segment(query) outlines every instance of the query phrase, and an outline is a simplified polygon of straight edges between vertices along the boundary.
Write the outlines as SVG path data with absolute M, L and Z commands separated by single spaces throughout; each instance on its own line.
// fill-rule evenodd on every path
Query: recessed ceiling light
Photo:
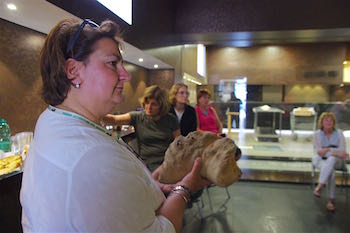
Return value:
M 8 4 L 7 5 L 8 9 L 12 10 L 16 10 L 17 8 L 15 4 L 10 3 Z
M 143 62 L 143 58 L 139 58 L 138 60 L 139 62 Z
M 158 64 L 156 64 L 155 63 L 154 68 L 158 68 Z

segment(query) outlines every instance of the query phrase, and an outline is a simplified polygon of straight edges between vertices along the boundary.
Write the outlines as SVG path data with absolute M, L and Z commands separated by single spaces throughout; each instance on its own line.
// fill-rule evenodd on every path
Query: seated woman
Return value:
M 209 91 L 207 89 L 203 89 L 198 91 L 197 98 L 197 104 L 196 109 L 195 107 L 198 117 L 197 126 L 197 130 L 208 131 L 215 133 L 218 135 L 222 136 L 222 125 L 218 116 L 214 108 L 209 106 L 209 101 L 211 96 Z
M 323 186 L 328 182 L 329 195 L 329 200 L 327 204 L 327 209 L 331 211 L 335 211 L 334 200 L 334 192 L 336 184 L 335 169 L 344 167 L 344 160 L 350 156 L 346 151 L 345 139 L 343 134 L 341 130 L 335 129 L 336 120 L 335 115 L 331 112 L 325 112 L 321 114 L 319 121 L 319 126 L 320 130 L 317 131 L 314 136 L 314 155 L 312 161 L 313 165 L 320 170 L 319 181 L 317 186 L 314 191 L 314 194 L 316 197 L 320 197 Z
M 181 131 L 181 135 L 186 136 L 187 136 L 187 134 L 191 132 L 196 131 L 197 127 L 197 117 L 195 109 L 191 106 L 187 104 L 189 102 L 188 99 L 189 94 L 187 85 L 186 85 L 182 83 L 177 83 L 172 86 L 172 87 L 169 94 L 169 100 L 171 105 L 170 109 L 170 113 L 177 117 L 178 121 L 179 122 Z
M 140 98 L 140 102 L 145 111 L 135 111 L 119 115 L 113 115 L 109 114 L 104 117 L 103 121 L 107 124 L 120 125 L 129 124 L 134 126 L 136 136 L 138 143 L 137 153 L 151 171 L 154 171 L 162 162 L 164 158 L 165 152 L 170 144 L 176 136 L 180 135 L 180 131 L 178 122 L 175 116 L 169 113 L 169 108 L 168 95 L 166 91 L 158 86 L 154 85 L 146 88 L 144 95 Z

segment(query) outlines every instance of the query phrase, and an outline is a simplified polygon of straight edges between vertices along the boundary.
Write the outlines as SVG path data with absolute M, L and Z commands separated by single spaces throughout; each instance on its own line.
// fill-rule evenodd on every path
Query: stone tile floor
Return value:
M 310 185 L 266 182 L 253 182 L 241 181 L 232 185 L 228 188 L 231 198 L 227 200 L 227 195 L 224 188 L 216 187 L 209 188 L 209 191 L 214 211 L 210 207 L 207 193 L 203 192 L 202 196 L 204 204 L 202 211 L 203 218 L 200 217 L 196 204 L 190 209 L 186 209 L 183 233 L 227 233 L 231 232 L 240 233 L 265 233 L 269 232 L 274 233 L 322 233 L 326 232 L 333 233 L 343 233 L 350 232 L 350 223 L 349 219 L 350 209 L 350 202 L 346 197 L 344 190 L 337 187 L 336 192 L 336 212 L 332 213 L 326 210 L 327 194 L 325 190 L 320 199 L 313 196 L 312 190 Z

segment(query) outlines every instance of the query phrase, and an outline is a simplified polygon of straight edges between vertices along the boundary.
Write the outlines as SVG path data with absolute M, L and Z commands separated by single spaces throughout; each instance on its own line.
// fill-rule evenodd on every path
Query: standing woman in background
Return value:
M 156 85 L 151 86 L 146 88 L 144 95 L 140 99 L 141 106 L 146 110 L 142 111 L 133 111 L 125 114 L 117 115 L 113 115 L 109 114 L 104 117 L 103 122 L 108 125 L 122 125 L 129 124 L 134 126 L 138 147 L 135 149 L 141 158 L 152 172 L 163 162 L 166 151 L 169 145 L 180 133 L 179 125 L 177 120 L 174 115 L 169 113 L 169 109 L 170 107 L 168 94 L 166 90 Z
M 322 189 L 327 182 L 328 184 L 329 194 L 329 200 L 327 204 L 327 208 L 330 212 L 335 210 L 334 199 L 334 194 L 336 183 L 336 178 L 335 169 L 344 167 L 344 161 L 350 156 L 346 151 L 345 139 L 343 134 L 341 130 L 335 128 L 336 120 L 335 115 L 331 112 L 325 112 L 321 114 L 319 121 L 319 126 L 320 130 L 317 131 L 314 136 L 314 155 L 312 161 L 313 165 L 320 170 L 319 181 L 317 186 L 314 191 L 314 195 L 320 198 Z
M 170 109 L 170 113 L 174 114 L 177 118 L 180 125 L 181 133 L 181 135 L 186 136 L 187 136 L 187 134 L 191 132 L 196 131 L 197 127 L 197 118 L 195 109 L 192 106 L 188 105 L 188 96 L 189 98 L 188 86 L 182 83 L 177 83 L 172 86 L 169 95 L 169 100 L 171 105 Z
M 214 108 L 210 106 L 209 105 L 209 101 L 211 96 L 210 92 L 206 89 L 200 89 L 197 95 L 197 104 L 196 109 L 195 107 L 198 116 L 197 127 L 198 130 L 207 131 L 209 131 L 221 136 L 222 134 L 222 125 L 218 116 Z

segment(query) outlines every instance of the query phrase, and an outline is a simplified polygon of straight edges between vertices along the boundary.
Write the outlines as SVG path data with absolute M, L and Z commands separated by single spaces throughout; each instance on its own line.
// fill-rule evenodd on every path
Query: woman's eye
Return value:
M 117 62 L 115 61 L 109 61 L 108 64 L 109 64 L 115 68 L 116 68 L 117 64 Z

